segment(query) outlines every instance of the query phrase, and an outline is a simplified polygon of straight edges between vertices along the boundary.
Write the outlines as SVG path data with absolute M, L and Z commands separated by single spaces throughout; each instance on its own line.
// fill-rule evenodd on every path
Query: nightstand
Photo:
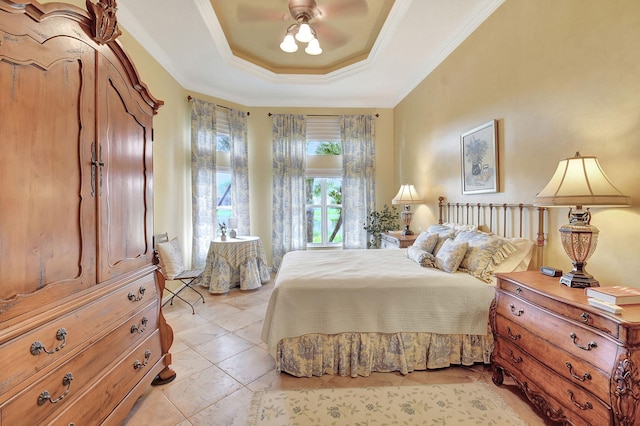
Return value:
M 622 315 L 614 315 L 590 306 L 583 289 L 566 287 L 558 282 L 558 278 L 545 276 L 536 271 L 497 274 L 496 296 L 490 311 L 490 321 L 495 343 L 491 358 L 494 371 L 492 378 L 495 384 L 502 385 L 504 373 L 511 376 L 515 383 L 538 410 L 553 420 L 573 425 L 640 425 L 640 414 L 637 409 L 640 378 L 640 305 L 625 305 Z
M 381 235 L 381 249 L 401 248 L 405 248 L 413 244 L 417 236 L 416 234 L 412 235 L 403 236 L 401 231 L 387 231 Z

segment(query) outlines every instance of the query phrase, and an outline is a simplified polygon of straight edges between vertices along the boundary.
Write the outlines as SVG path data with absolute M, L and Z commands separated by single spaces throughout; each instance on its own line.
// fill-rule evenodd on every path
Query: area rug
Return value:
M 411 386 L 292 390 L 275 391 L 271 390 L 256 392 L 253 398 L 248 419 L 248 426 L 311 425 L 445 425 L 494 425 L 498 426 L 517 425 L 527 426 L 500 397 L 487 384 L 479 382 L 457 384 L 442 384 Z

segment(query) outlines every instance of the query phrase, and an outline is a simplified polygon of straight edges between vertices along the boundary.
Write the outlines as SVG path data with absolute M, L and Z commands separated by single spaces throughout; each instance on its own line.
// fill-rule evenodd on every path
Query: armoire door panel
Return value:
M 101 71 L 98 86 L 98 133 L 102 142 L 99 148 L 103 164 L 98 209 L 100 227 L 99 240 L 99 260 L 98 281 L 104 281 L 145 265 L 150 262 L 152 251 L 150 236 L 152 218 L 150 212 L 152 170 L 151 165 L 151 132 L 152 112 L 143 110 L 138 102 L 134 101 L 121 73 L 107 59 L 99 58 Z
M 85 106 L 92 103 L 95 96 L 93 74 L 85 71 L 94 67 L 94 55 L 82 53 L 82 42 L 70 39 L 63 42 L 75 50 L 75 56 L 53 61 L 44 54 L 46 46 L 35 45 L 30 37 L 10 36 L 5 32 L 4 37 L 12 41 L 0 44 L 0 121 L 0 136 L 2 151 L 0 158 L 0 182 L 12 182 L 0 191 L 0 309 L 5 316 L 21 313 L 16 311 L 7 314 L 2 301 L 28 294 L 33 301 L 34 294 L 52 286 L 61 287 L 59 295 L 70 294 L 95 283 L 95 233 L 94 202 L 90 197 L 91 175 L 85 167 L 88 162 L 87 141 L 94 136 L 94 120 L 85 117 Z M 15 55 L 19 51 L 18 58 L 7 58 L 5 49 Z M 44 290 L 42 300 L 48 299 Z M 57 39 L 56 44 L 64 43 Z

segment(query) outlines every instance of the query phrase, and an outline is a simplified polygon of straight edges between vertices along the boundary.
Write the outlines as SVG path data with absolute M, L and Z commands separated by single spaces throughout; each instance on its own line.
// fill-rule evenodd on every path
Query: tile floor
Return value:
M 273 286 L 272 280 L 259 289 L 246 292 L 233 289 L 226 295 L 211 295 L 204 289 L 206 303 L 197 303 L 195 316 L 186 304 L 177 299 L 164 307 L 165 318 L 174 330 L 174 341 L 171 351 L 173 359 L 172 368 L 177 372 L 177 379 L 166 385 L 149 388 L 136 403 L 123 425 L 130 426 L 155 425 L 208 426 L 245 425 L 253 392 L 264 389 L 301 389 L 305 388 L 414 385 L 424 383 L 462 383 L 474 380 L 486 381 L 530 425 L 550 424 L 536 414 L 507 376 L 502 387 L 493 386 L 490 368 L 482 365 L 416 372 L 403 376 L 398 373 L 376 373 L 366 378 L 353 378 L 326 375 L 312 378 L 297 378 L 284 374 L 276 374 L 273 361 L 260 338 L 261 329 L 265 311 Z M 183 294 L 190 300 L 196 294 L 186 290 Z

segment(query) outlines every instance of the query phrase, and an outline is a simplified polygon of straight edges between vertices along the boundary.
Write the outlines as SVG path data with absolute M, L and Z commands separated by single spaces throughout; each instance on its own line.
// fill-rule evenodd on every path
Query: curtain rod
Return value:
M 232 108 L 222 105 L 216 104 L 217 107 L 220 107 L 228 110 L 232 110 Z M 192 96 L 188 95 L 187 98 L 188 102 L 189 102 L 193 99 L 195 99 Z M 250 116 L 250 111 L 246 112 L 247 116 Z
M 306 116 L 313 117 L 336 117 L 340 115 L 338 114 L 305 114 Z M 380 114 L 378 113 L 377 113 L 373 115 L 377 118 L 379 118 Z M 274 114 L 270 112 L 267 115 L 270 117 Z

